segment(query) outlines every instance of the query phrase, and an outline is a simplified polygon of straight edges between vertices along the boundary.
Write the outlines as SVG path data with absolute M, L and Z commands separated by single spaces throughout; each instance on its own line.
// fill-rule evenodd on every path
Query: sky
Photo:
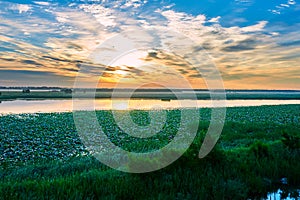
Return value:
M 137 87 L 208 88 L 207 79 L 217 73 L 222 77 L 211 81 L 221 81 L 225 89 L 300 89 L 300 3 L 295 0 L 276 0 L 271 1 L 253 0 L 159 0 L 54 0 L 48 1 L 14 0 L 12 1 L 0 1 L 0 86 L 50 86 L 73 87 L 76 80 L 80 82 L 80 87 Z M 132 51 L 128 51 L 127 45 L 128 40 L 133 44 Z M 196 65 L 193 60 L 199 61 Z

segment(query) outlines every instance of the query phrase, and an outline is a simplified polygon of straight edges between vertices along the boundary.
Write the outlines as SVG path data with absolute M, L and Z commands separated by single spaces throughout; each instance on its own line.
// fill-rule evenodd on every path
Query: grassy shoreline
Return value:
M 213 151 L 203 159 L 198 159 L 197 154 L 209 124 L 211 108 L 200 109 L 201 122 L 194 142 L 185 154 L 170 166 L 159 171 L 145 174 L 129 174 L 116 171 L 103 165 L 88 153 L 77 134 L 72 117 L 72 113 L 47 113 L 8 115 L 0 116 L 0 129 L 1 147 L 0 188 L 2 199 L 34 199 L 39 198 L 54 199 L 96 199 L 100 198 L 107 199 L 221 199 L 240 199 L 265 197 L 268 192 L 275 191 L 279 188 L 295 196 L 299 195 L 292 188 L 300 189 L 300 150 L 298 146 L 300 129 L 300 105 L 284 105 L 278 106 L 243 107 L 228 108 L 226 121 L 221 137 Z M 134 138 L 128 136 L 116 128 L 110 111 L 97 111 L 97 116 L 107 131 L 108 137 L 118 145 L 137 151 L 141 145 L 147 144 L 154 149 L 166 145 L 170 140 L 170 136 L 176 134 L 176 125 L 180 112 L 172 109 L 169 113 L 169 125 L 158 135 L 145 141 L 138 141 Z M 149 117 L 145 111 L 135 111 L 132 116 L 139 123 L 149 123 Z M 281 180 L 286 178 L 288 183 L 284 184 Z
M 71 99 L 73 96 L 80 99 L 89 98 L 93 97 L 97 99 L 114 98 L 128 98 L 128 92 L 122 92 L 112 93 L 111 91 L 107 92 L 96 92 L 93 96 L 93 92 L 75 92 L 74 94 L 70 93 L 60 92 L 48 92 L 33 91 L 29 93 L 15 92 L 9 91 L 11 92 L 1 92 L 0 101 L 14 100 L 19 99 L 23 100 L 30 99 Z M 300 100 L 300 92 L 297 91 L 288 93 L 278 92 L 277 93 L 267 92 L 259 93 L 255 92 L 226 92 L 226 99 L 230 100 L 239 99 L 245 100 L 248 99 L 255 100 L 253 99 L 258 99 L 291 100 Z M 176 94 L 182 99 L 196 99 L 210 100 L 211 98 L 209 92 L 197 93 L 185 93 L 179 92 L 175 93 L 169 92 L 136 92 L 129 98 L 134 99 L 168 99 L 172 100 L 177 99 Z

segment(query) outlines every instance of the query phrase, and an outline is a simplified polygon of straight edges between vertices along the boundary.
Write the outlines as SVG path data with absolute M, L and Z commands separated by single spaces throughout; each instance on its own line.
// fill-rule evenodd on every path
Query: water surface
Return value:
M 132 100 L 128 101 L 120 99 L 119 100 L 103 99 L 96 99 L 94 104 L 89 100 L 82 99 L 80 100 L 76 100 L 76 110 L 93 110 L 94 108 L 97 110 L 109 110 L 113 109 L 117 110 L 136 109 L 141 109 L 145 110 L 150 109 L 175 109 L 184 107 L 187 108 L 193 108 L 218 107 L 222 107 L 225 105 L 217 102 L 212 104 L 211 100 L 180 100 L 182 101 L 174 100 L 169 101 L 153 100 Z M 6 114 L 34 113 L 43 112 L 66 112 L 73 111 L 73 103 L 72 99 L 68 99 L 64 100 L 25 100 L 3 101 L 0 104 L 0 114 Z M 273 105 L 300 104 L 300 100 L 226 100 L 226 107 L 235 107 Z

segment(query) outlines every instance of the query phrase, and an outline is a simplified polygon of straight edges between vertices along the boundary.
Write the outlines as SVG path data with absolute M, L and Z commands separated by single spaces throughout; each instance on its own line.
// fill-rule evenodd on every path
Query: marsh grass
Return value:
M 291 105 L 289 106 L 269 106 L 242 108 L 228 108 L 227 113 L 227 119 L 219 142 L 210 154 L 202 159 L 198 159 L 199 150 L 209 124 L 210 114 L 210 109 L 200 109 L 201 121 L 198 127 L 198 133 L 193 143 L 183 156 L 169 166 L 156 172 L 141 174 L 129 174 L 116 171 L 103 165 L 88 153 L 76 132 L 71 113 L 34 114 L 10 115 L 0 117 L 1 160 L 0 175 L 0 199 L 248 199 L 266 197 L 268 192 L 275 191 L 279 188 L 296 196 L 297 191 L 289 188 L 300 188 L 300 152 L 298 146 L 294 146 L 300 132 L 299 115 L 300 105 Z M 140 152 L 154 150 L 168 144 L 176 134 L 180 112 L 175 110 L 169 110 L 167 122 L 160 134 L 150 138 L 139 140 L 124 133 L 113 122 L 111 111 L 98 111 L 97 115 L 106 131 L 107 136 L 116 144 L 125 149 Z M 147 124 L 149 119 L 147 114 L 136 111 L 131 114 L 136 122 L 140 120 L 140 124 Z M 280 183 L 282 178 L 288 179 L 288 185 Z M 189 123 L 193 126 L 198 123 Z

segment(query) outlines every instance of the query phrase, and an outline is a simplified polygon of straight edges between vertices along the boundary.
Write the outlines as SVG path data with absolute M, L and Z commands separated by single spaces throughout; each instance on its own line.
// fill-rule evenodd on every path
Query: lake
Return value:
M 219 107 L 223 107 L 225 105 L 212 105 L 212 102 L 209 100 L 176 100 L 166 101 L 145 99 L 137 100 L 131 100 L 128 102 L 124 100 L 120 99 L 116 100 L 108 99 L 95 99 L 95 110 L 109 110 L 113 109 L 115 110 L 138 109 L 144 110 L 155 109 L 175 109 L 184 107 L 189 108 Z M 69 112 L 73 110 L 73 103 L 72 99 L 67 99 L 63 100 L 25 100 L 3 101 L 0 104 L 0 114 L 13 114 L 30 113 L 47 112 L 45 113 L 54 112 Z M 252 106 L 275 105 L 300 104 L 300 100 L 226 100 L 226 107 L 237 107 Z M 76 101 L 76 110 L 93 110 L 94 106 L 90 104 L 91 100 L 81 99 Z

